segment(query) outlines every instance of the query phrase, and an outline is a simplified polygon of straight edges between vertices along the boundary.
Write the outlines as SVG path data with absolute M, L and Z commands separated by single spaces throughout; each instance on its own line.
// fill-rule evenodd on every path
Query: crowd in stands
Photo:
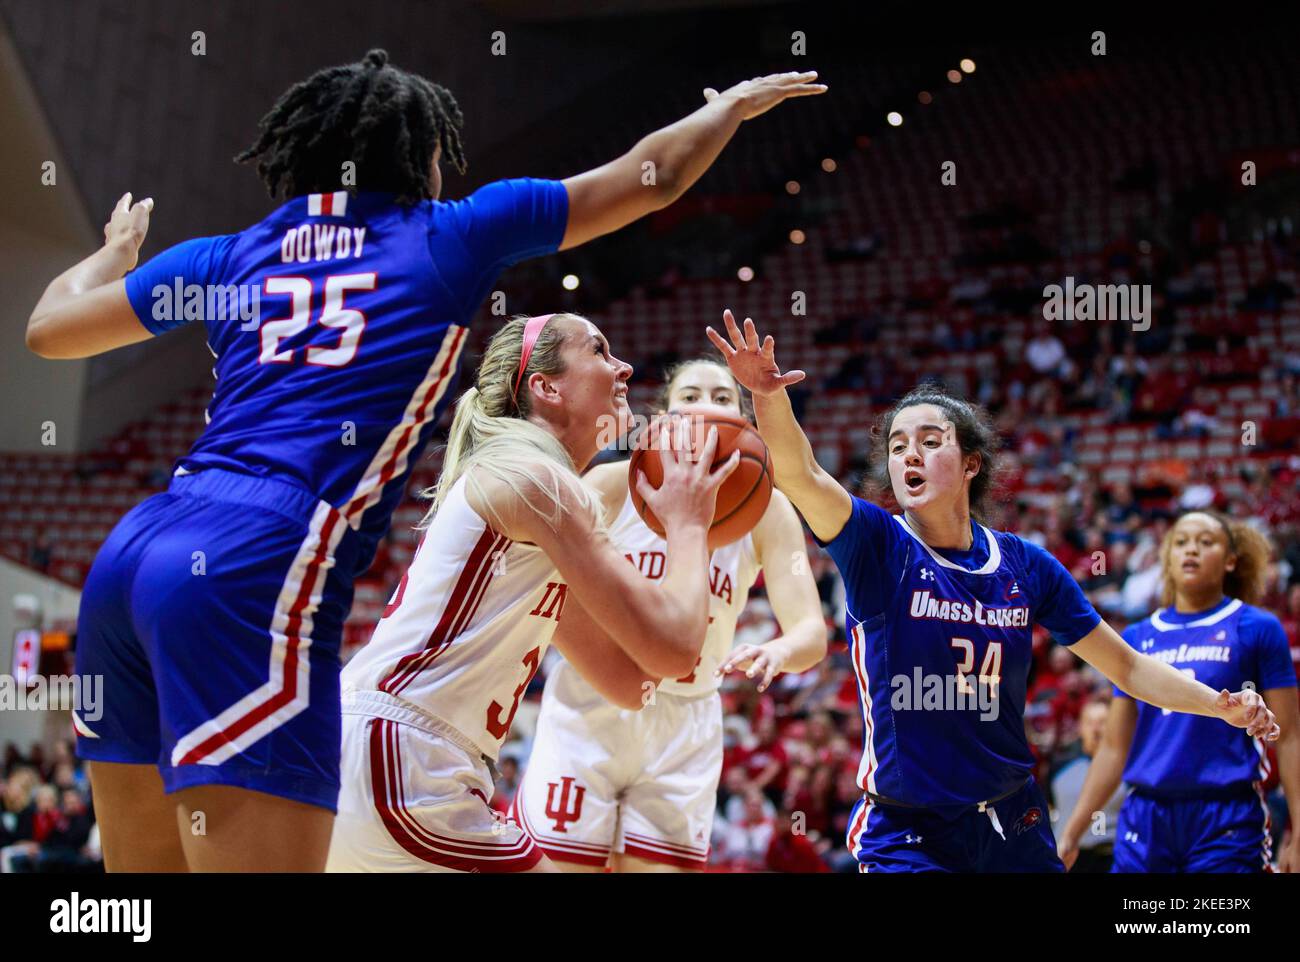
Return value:
M 57 741 L 48 756 L 41 744 L 31 745 L 24 755 L 14 743 L 6 744 L 0 771 L 0 873 L 84 873 L 102 871 L 102 859 L 85 764 L 76 758 L 71 738 Z

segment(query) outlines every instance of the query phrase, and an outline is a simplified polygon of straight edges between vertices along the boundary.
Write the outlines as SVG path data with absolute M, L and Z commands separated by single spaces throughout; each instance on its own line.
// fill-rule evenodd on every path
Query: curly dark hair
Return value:
M 1236 564 L 1233 570 L 1225 572 L 1222 591 L 1229 597 L 1237 598 L 1252 606 L 1258 604 L 1267 592 L 1268 566 L 1272 553 L 1272 547 L 1267 536 L 1244 521 L 1231 518 L 1217 511 L 1209 509 L 1196 509 L 1180 514 L 1163 538 L 1159 551 L 1162 578 L 1161 603 L 1166 606 L 1174 605 L 1177 599 L 1176 584 L 1171 567 L 1172 547 L 1177 523 L 1190 515 L 1198 514 L 1209 517 L 1221 526 L 1227 542 L 1228 554 L 1236 558 Z
M 445 88 L 389 64 L 387 51 L 373 48 L 360 62 L 326 68 L 289 88 L 260 121 L 258 141 L 234 158 L 238 163 L 256 162 L 258 171 L 272 198 L 340 190 L 344 162 L 355 162 L 356 186 L 349 189 L 394 193 L 399 203 L 412 204 L 431 197 L 429 173 L 438 144 L 459 173 L 465 173 L 466 165 L 460 131 L 464 119 L 455 98 Z
M 987 505 L 998 481 L 998 452 L 1001 446 L 1000 438 L 987 411 L 979 406 L 947 392 L 936 384 L 922 384 L 913 389 L 877 418 L 871 429 L 871 454 L 869 467 L 864 483 L 864 494 L 869 497 L 887 500 L 893 495 L 889 476 L 887 443 L 894 419 L 900 411 L 911 406 L 929 404 L 940 408 L 954 425 L 959 445 L 964 455 L 979 454 L 982 465 L 970 483 L 970 514 L 981 523 L 985 520 Z

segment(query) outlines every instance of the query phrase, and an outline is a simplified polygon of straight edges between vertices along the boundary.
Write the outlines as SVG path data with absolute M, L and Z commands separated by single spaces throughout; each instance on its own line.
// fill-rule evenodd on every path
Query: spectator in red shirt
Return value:
M 787 754 L 778 737 L 774 717 L 765 715 L 758 724 L 756 734 L 756 744 L 741 747 L 736 753 L 735 761 L 744 768 L 752 786 L 768 794 L 774 804 L 779 802 L 785 787 Z
M 45 842 L 52 832 L 59 828 L 62 820 L 62 814 L 59 808 L 58 791 L 51 785 L 40 785 L 35 792 L 35 810 L 32 839 L 39 844 Z
M 805 833 L 795 833 L 791 813 L 781 810 L 772 825 L 771 839 L 766 853 L 765 866 L 768 871 L 788 873 L 818 873 L 830 872 Z

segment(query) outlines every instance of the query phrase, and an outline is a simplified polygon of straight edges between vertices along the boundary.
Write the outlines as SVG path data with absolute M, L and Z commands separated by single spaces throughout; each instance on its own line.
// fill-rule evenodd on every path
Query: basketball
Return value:
M 773 484 L 771 466 L 767 447 L 754 427 L 739 415 L 712 413 L 680 416 L 690 422 L 692 451 L 698 452 L 705 444 L 710 426 L 717 426 L 718 438 L 713 464 L 714 469 L 726 461 L 737 448 L 741 452 L 739 464 L 718 490 L 714 516 L 707 541 L 710 551 L 738 540 L 750 532 L 762 517 L 770 501 Z M 629 484 L 634 506 L 645 524 L 662 537 L 666 535 L 663 526 L 636 489 L 637 470 L 644 471 L 648 483 L 657 488 L 663 483 L 663 471 L 658 450 L 650 446 L 651 430 L 642 433 L 630 459 Z

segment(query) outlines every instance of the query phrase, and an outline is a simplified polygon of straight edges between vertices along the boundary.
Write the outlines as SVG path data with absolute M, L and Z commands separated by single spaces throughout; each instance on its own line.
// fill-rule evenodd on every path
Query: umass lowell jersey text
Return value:
M 1296 682 L 1285 632 L 1276 616 L 1235 599 L 1228 598 L 1205 612 L 1181 613 L 1165 608 L 1126 629 L 1122 636 L 1133 648 L 1186 672 L 1213 689 L 1237 691 L 1249 682 L 1260 692 L 1275 688 L 1295 688 Z M 1267 776 L 1263 743 L 1215 718 L 1171 712 L 1138 701 L 1138 722 L 1124 774 L 1125 783 L 1162 795 L 1199 795 L 1210 789 L 1245 788 Z
M 869 793 L 909 805 L 936 808 L 973 804 L 1009 793 L 1026 781 L 1034 764 L 1022 727 L 1034 623 L 1042 623 L 1064 644 L 1074 644 L 1101 621 L 1067 571 L 1046 551 L 1013 535 L 972 524 L 974 541 L 970 551 L 932 550 L 898 517 L 854 496 L 849 521 L 826 548 L 838 566 L 846 585 L 846 623 L 866 729 L 858 783 Z
M 446 403 L 452 399 L 468 323 L 502 269 L 522 259 L 555 251 L 563 238 L 568 214 L 567 192 L 560 182 L 522 178 L 492 183 L 456 202 L 426 201 L 403 209 L 387 194 L 317 194 L 293 198 L 260 223 L 237 234 L 188 241 L 166 251 L 127 276 L 126 291 L 138 318 L 155 334 L 185 322 L 174 293 L 195 284 L 208 289 L 200 303 L 216 305 L 216 286 L 240 285 L 260 293 L 260 322 L 205 315 L 209 345 L 216 358 L 214 395 L 208 410 L 209 426 L 179 464 L 178 474 L 215 468 L 290 481 L 334 507 L 360 538 L 355 575 L 367 568 L 412 469 Z

